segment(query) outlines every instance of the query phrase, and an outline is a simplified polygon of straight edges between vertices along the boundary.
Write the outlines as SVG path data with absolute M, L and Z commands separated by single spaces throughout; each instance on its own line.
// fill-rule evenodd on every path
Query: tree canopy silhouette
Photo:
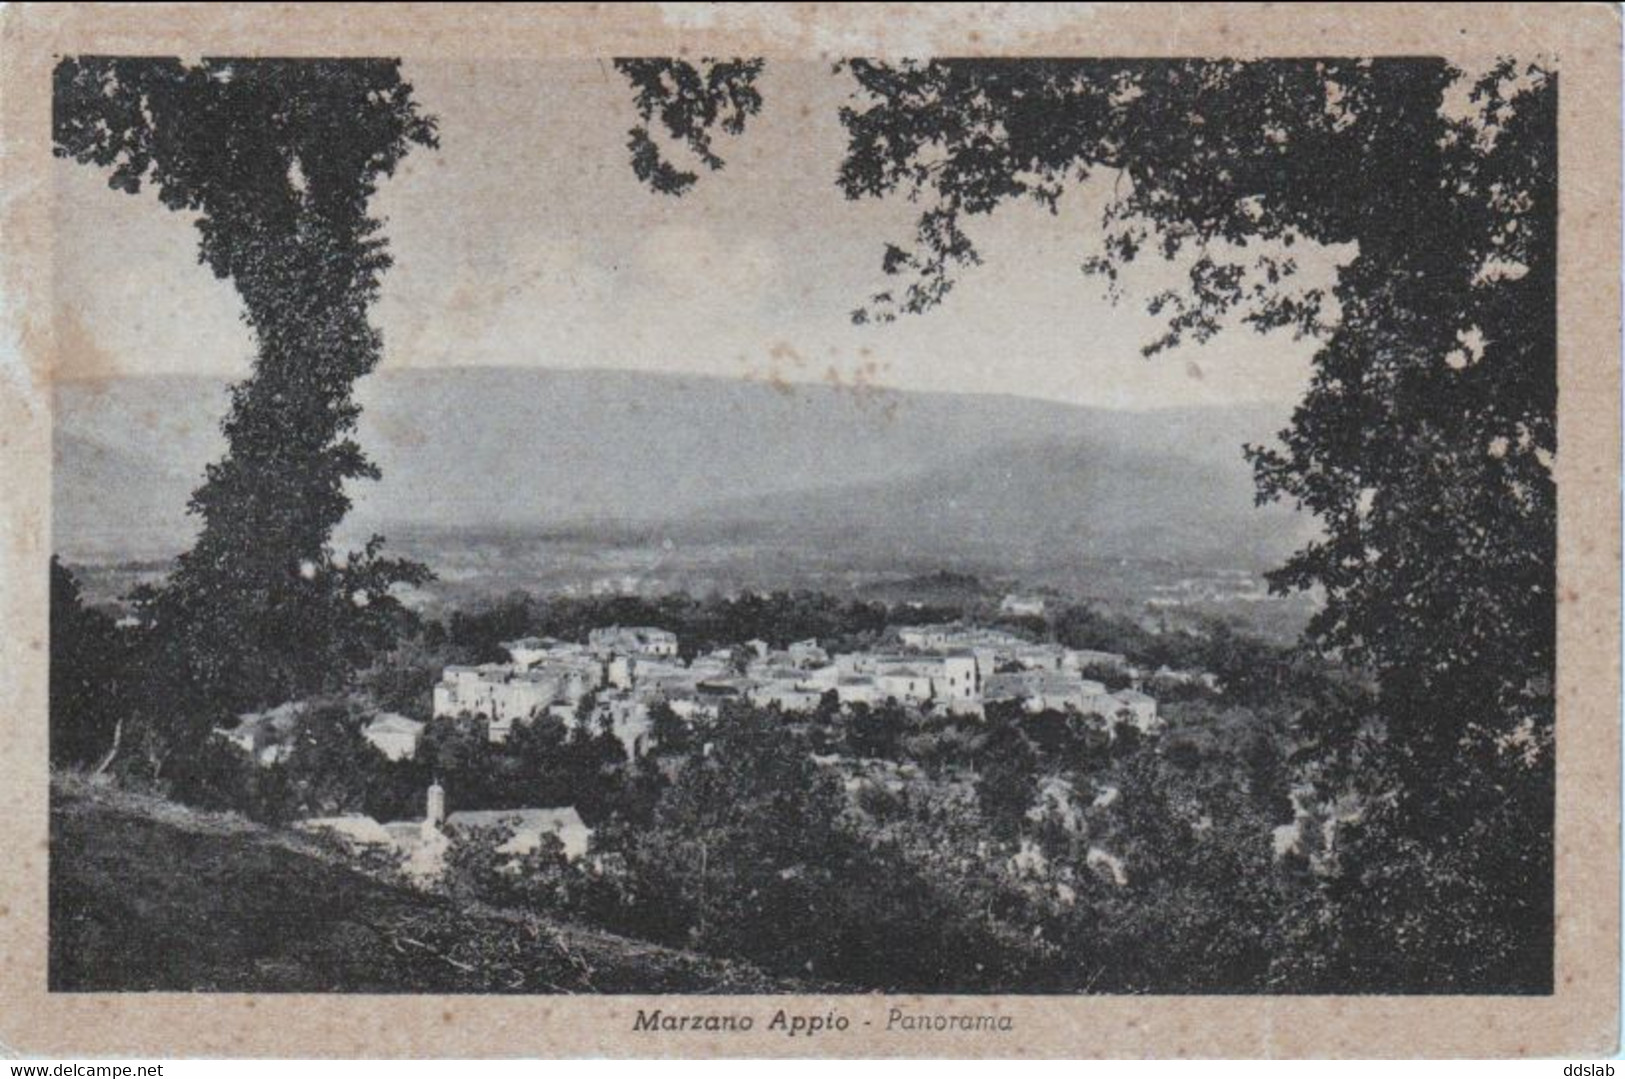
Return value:
M 627 143 L 635 176 L 657 192 L 679 196 L 694 186 L 699 174 L 680 169 L 664 158 L 648 127 L 657 120 L 667 136 L 685 144 L 698 161 L 712 171 L 721 171 L 725 163 L 713 148 L 711 130 L 715 127 L 732 136 L 743 133 L 747 119 L 761 110 L 762 98 L 754 83 L 765 64 L 761 59 L 723 61 L 707 58 L 696 64 L 672 58 L 620 58 L 613 63 L 635 89 L 634 105 L 642 122 L 629 130 Z
M 282 60 L 68 57 L 55 69 L 54 134 L 56 155 L 109 170 L 109 186 L 133 194 L 150 185 L 166 208 L 191 215 L 200 235 L 200 260 L 236 288 L 257 346 L 252 375 L 235 386 L 223 428 L 229 448 L 194 494 L 188 509 L 202 519 L 201 535 L 163 588 L 148 598 L 147 619 L 160 629 L 165 671 L 185 671 L 187 685 L 220 706 L 256 704 L 330 685 L 382 638 L 404 611 L 388 592 L 392 584 L 426 580 L 425 567 L 382 556 L 380 536 L 345 556 L 332 550 L 332 530 L 350 507 L 344 484 L 379 474 L 352 436 L 360 412 L 351 390 L 379 362 L 382 340 L 367 315 L 391 258 L 368 202 L 412 146 L 436 146 L 434 121 L 420 112 L 395 60 Z

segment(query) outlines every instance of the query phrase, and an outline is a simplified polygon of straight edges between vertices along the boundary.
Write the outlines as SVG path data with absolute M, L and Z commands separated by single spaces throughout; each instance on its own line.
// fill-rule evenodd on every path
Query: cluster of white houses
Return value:
M 584 721 L 603 724 L 634 758 L 651 749 L 652 709 L 663 704 L 681 718 L 702 724 L 716 718 L 725 701 L 738 700 L 801 715 L 831 704 L 843 710 L 892 702 L 941 714 L 980 718 L 988 705 L 1014 702 L 1028 711 L 1070 711 L 1098 717 L 1111 729 L 1125 721 L 1146 732 L 1160 725 L 1156 699 L 1136 688 L 1108 689 L 1102 677 L 1137 688 L 1148 680 L 1213 682 L 1201 672 L 1140 671 L 1121 654 L 1034 643 L 1002 630 L 950 624 L 901 627 L 890 650 L 829 655 L 814 639 L 775 649 L 759 639 L 682 660 L 674 633 L 651 627 L 611 627 L 593 630 L 585 643 L 531 637 L 505 643 L 510 662 L 446 667 L 432 694 L 434 718 L 478 717 L 487 721 L 490 740 L 505 742 L 515 726 L 549 714 L 571 728 Z M 235 727 L 218 732 L 265 766 L 285 760 L 303 703 L 290 703 L 269 711 L 241 716 Z M 362 734 L 391 761 L 414 758 L 427 725 L 397 713 L 380 713 L 363 726 Z
M 620 626 L 593 630 L 585 643 L 531 637 L 505 643 L 510 662 L 448 667 L 433 692 L 434 718 L 480 717 L 487 721 L 490 740 L 504 742 L 518 725 L 551 714 L 571 727 L 584 722 L 604 723 L 636 758 L 651 749 L 652 710 L 662 704 L 683 718 L 702 723 L 716 718 L 725 701 L 740 700 L 794 714 L 826 707 L 876 706 L 891 701 L 938 714 L 981 717 L 987 705 L 1010 701 L 1031 712 L 1055 710 L 1094 716 L 1113 734 L 1121 723 L 1149 732 L 1161 724 L 1154 698 L 1132 687 L 1111 692 L 1101 678 L 1132 685 L 1174 672 L 1141 672 L 1119 654 L 1031 642 L 1001 630 L 954 624 L 901 627 L 887 651 L 830 654 L 812 639 L 775 649 L 760 640 L 682 660 L 675 634 L 658 628 Z M 442 873 L 451 830 L 496 826 L 512 833 L 499 850 L 515 860 L 553 835 L 571 860 L 584 856 L 591 833 L 572 806 L 448 813 L 439 783 L 429 788 L 424 819 L 384 823 L 359 815 L 308 819 L 301 827 L 337 834 L 351 844 L 395 851 L 409 877 L 428 883 Z M 292 704 L 241 718 L 236 728 L 219 732 L 266 765 L 282 760 L 304 705 Z M 426 724 L 386 712 L 370 719 L 362 734 L 385 755 L 397 761 L 415 756 Z
M 648 748 L 652 708 L 662 703 L 682 718 L 703 722 L 716 716 L 724 701 L 736 699 L 793 713 L 809 713 L 828 702 L 842 708 L 894 702 L 939 713 L 978 717 L 991 702 L 1017 702 L 1030 711 L 1070 710 L 1150 730 L 1159 724 L 1156 700 L 1132 687 L 1113 691 L 1091 675 L 1118 675 L 1136 683 L 1142 675 L 1120 654 L 1035 643 L 999 630 L 954 624 L 900 628 L 893 650 L 830 655 L 812 639 L 776 649 L 759 640 L 681 660 L 674 633 L 649 627 L 613 627 L 592 631 L 586 643 L 532 637 L 506 643 L 511 662 L 447 667 L 432 697 L 436 718 L 471 716 L 487 719 L 492 741 L 505 741 L 516 724 L 549 714 L 571 725 L 588 718 L 604 722 L 634 757 Z

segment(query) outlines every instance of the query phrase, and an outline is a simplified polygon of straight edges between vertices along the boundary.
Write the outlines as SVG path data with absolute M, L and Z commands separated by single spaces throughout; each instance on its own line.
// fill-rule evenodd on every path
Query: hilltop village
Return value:
M 502 642 L 507 662 L 445 666 L 434 686 L 428 722 L 389 711 L 372 715 L 359 731 L 390 762 L 414 761 L 431 725 L 475 721 L 494 747 L 509 742 L 518 728 L 546 719 L 568 730 L 611 734 L 629 760 L 658 762 L 667 748 L 659 742 L 657 715 L 663 710 L 700 736 L 731 703 L 783 715 L 787 721 L 821 715 L 832 720 L 897 706 L 915 715 L 980 724 L 993 706 L 1028 714 L 1072 714 L 1114 741 L 1125 725 L 1144 735 L 1162 729 L 1157 700 L 1141 687 L 1199 683 L 1214 690 L 1217 679 L 1201 671 L 1144 670 L 1120 653 L 1031 641 L 1007 630 L 961 622 L 891 626 L 870 649 L 830 652 L 814 638 L 776 648 L 760 638 L 685 656 L 677 633 L 659 627 L 616 625 L 589 629 L 583 641 L 529 636 Z M 501 849 L 504 855 L 522 856 L 553 835 L 572 861 L 585 853 L 592 833 L 573 805 L 528 806 L 503 810 L 449 810 L 438 780 L 425 793 L 422 819 L 385 822 L 353 812 L 301 819 L 301 828 L 339 834 L 350 844 L 394 850 L 409 876 L 428 882 L 443 872 L 450 829 L 500 826 L 512 833 Z M 218 734 L 262 767 L 286 763 L 308 708 L 300 702 L 245 716 Z M 1028 614 L 1026 602 L 1006 601 L 1000 613 Z
M 1006 630 L 960 623 L 894 626 L 879 649 L 831 654 L 813 638 L 775 648 L 759 638 L 683 658 L 676 633 L 651 626 L 612 626 L 589 630 L 585 642 L 532 636 L 503 642 L 508 662 L 445 666 L 432 692 L 432 720 L 482 720 L 492 743 L 505 743 L 515 728 L 545 716 L 559 720 L 570 730 L 586 725 L 611 732 L 632 760 L 658 750 L 653 737 L 653 710 L 664 706 L 684 722 L 704 728 L 730 700 L 799 717 L 821 710 L 838 715 L 894 703 L 929 716 L 983 719 L 989 705 L 1016 705 L 1027 713 L 1058 712 L 1091 717 L 1109 737 L 1125 722 L 1145 734 L 1161 728 L 1157 700 L 1142 687 L 1192 685 L 1217 690 L 1216 676 L 1199 670 L 1143 669 L 1120 653 L 1030 641 Z M 289 757 L 291 736 L 307 709 L 305 702 L 291 702 L 273 709 L 240 715 L 235 726 L 215 731 L 261 765 L 279 764 Z M 394 712 L 377 712 L 363 728 L 362 735 L 390 761 L 412 760 L 429 724 Z
M 432 699 L 435 718 L 477 717 L 487 720 L 491 741 L 504 741 L 515 725 L 549 714 L 569 725 L 595 720 L 612 731 L 633 759 L 651 750 L 652 710 L 662 704 L 684 720 L 701 725 L 715 720 L 723 703 L 733 700 L 804 715 L 826 706 L 839 710 L 894 702 L 935 714 L 980 718 L 989 703 L 1017 702 L 1029 711 L 1070 711 L 1097 717 L 1109 730 L 1126 721 L 1146 733 L 1159 724 L 1156 700 L 1133 687 L 1147 676 L 1120 654 L 1029 642 L 1001 630 L 959 624 L 898 627 L 896 650 L 830 654 L 813 639 L 775 649 L 759 639 L 682 660 L 676 634 L 654 627 L 611 627 L 592 630 L 586 643 L 531 637 L 505 643 L 511 662 L 447 667 Z M 1107 688 L 1106 678 L 1131 684 L 1114 692 Z

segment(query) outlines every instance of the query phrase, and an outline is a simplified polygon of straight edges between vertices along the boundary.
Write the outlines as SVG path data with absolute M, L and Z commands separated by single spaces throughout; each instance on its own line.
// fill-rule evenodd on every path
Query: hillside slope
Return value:
M 383 883 L 343 865 L 314 843 L 224 814 L 199 813 L 174 804 L 69 777 L 53 779 L 51 804 L 49 985 L 52 991 L 459 992 L 499 993 L 616 992 L 753 993 L 805 991 L 742 964 L 713 960 L 531 915 L 461 906 Z
M 1242 467 L 1240 448 L 1232 448 L 1229 460 L 1203 460 L 1172 453 L 1110 451 L 1085 437 L 1019 443 L 945 461 L 899 479 L 845 484 L 808 492 L 767 496 L 714 507 L 684 523 L 698 536 L 720 531 L 778 539 L 794 536 L 819 545 L 961 564 L 966 561 L 1023 568 L 1043 563 L 1106 557 L 1164 558 L 1270 567 L 1307 536 L 1306 520 L 1281 507 L 1253 508 L 1253 482 Z

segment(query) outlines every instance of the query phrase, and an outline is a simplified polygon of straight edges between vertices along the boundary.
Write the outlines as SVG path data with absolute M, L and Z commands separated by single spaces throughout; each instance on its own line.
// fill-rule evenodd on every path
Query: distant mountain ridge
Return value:
M 1020 397 L 873 391 L 625 371 L 508 368 L 384 371 L 363 381 L 360 441 L 384 471 L 381 483 L 359 485 L 347 530 L 359 534 L 396 525 L 436 530 L 643 528 L 699 537 L 717 532 L 905 549 L 944 559 L 1078 549 L 1095 556 L 1209 557 L 1220 552 L 1245 562 L 1276 560 L 1305 536 L 1308 523 L 1282 507 L 1255 508 L 1242 442 L 1271 440 L 1287 410 L 1260 406 L 1118 413 Z M 182 550 L 192 535 L 184 507 L 203 470 L 225 448 L 217 427 L 227 404 L 225 381 L 182 375 L 56 384 L 54 548 L 79 560 L 150 557 Z

